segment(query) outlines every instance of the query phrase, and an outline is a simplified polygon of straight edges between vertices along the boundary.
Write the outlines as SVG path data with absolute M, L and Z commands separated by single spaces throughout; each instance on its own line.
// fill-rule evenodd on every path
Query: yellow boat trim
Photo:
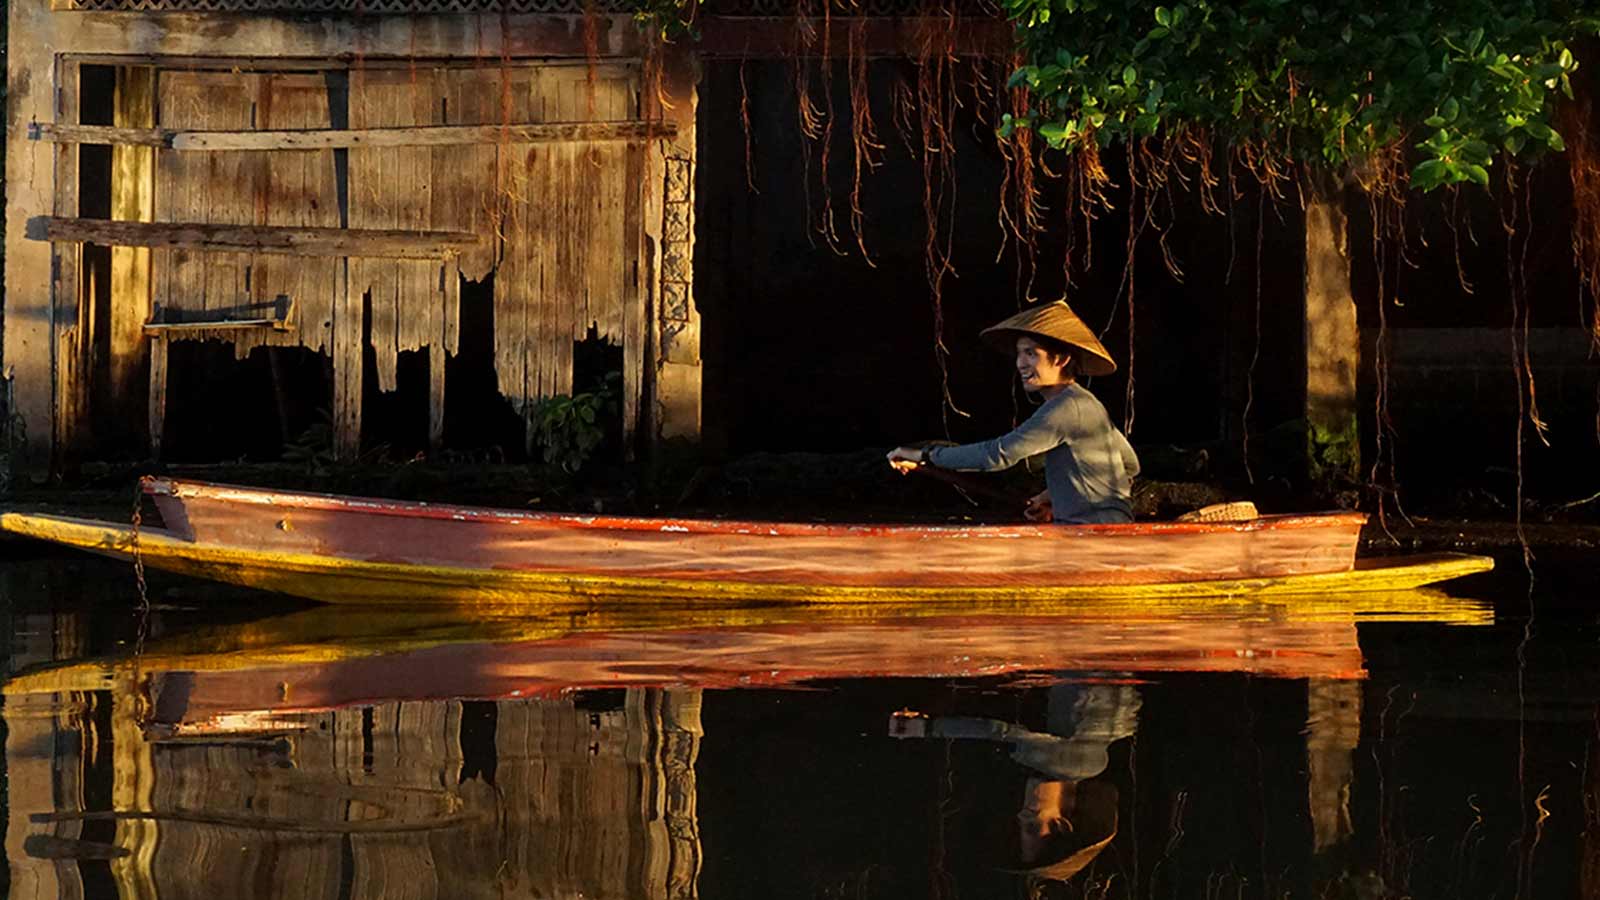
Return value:
M 1015 587 L 914 588 L 762 584 L 563 574 L 365 561 L 315 555 L 256 551 L 247 548 L 193 543 L 160 531 L 145 531 L 138 536 L 138 553 L 147 567 L 329 602 L 371 603 L 452 602 L 471 605 L 475 609 L 500 605 L 513 608 L 573 601 L 602 601 L 608 604 L 677 601 L 705 605 L 749 603 L 897 603 L 930 604 L 982 601 L 1034 612 L 1040 602 L 1119 599 L 1145 601 L 1179 598 L 1227 598 L 1407 590 L 1493 568 L 1489 557 L 1454 554 L 1363 561 L 1353 570 L 1335 573 L 1177 583 Z M 0 530 L 122 558 L 133 556 L 135 537 L 130 527 L 83 519 L 19 513 L 0 513 Z

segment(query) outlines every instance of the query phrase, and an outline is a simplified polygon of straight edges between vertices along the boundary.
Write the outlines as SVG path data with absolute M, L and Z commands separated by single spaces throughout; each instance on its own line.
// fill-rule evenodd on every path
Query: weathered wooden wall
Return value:
M 339 222 L 332 150 L 118 150 L 115 219 L 263 225 L 491 229 L 500 239 L 455 261 L 355 260 L 326 259 L 285 259 L 241 252 L 116 249 L 111 380 L 122 392 L 145 352 L 131 320 L 154 302 L 173 310 L 213 311 L 286 294 L 294 298 L 294 333 L 228 332 L 241 355 L 262 344 L 297 343 L 335 356 L 335 416 L 347 454 L 359 429 L 360 340 L 353 320 L 364 288 L 373 290 L 371 327 L 380 387 L 393 388 L 397 353 L 430 347 L 430 436 L 437 441 L 442 425 L 444 353 L 458 347 L 456 268 L 471 279 L 499 266 L 497 308 L 496 368 L 505 393 L 518 408 L 571 387 L 571 340 L 591 327 L 624 347 L 625 426 L 648 422 L 652 432 L 697 433 L 698 384 L 667 373 L 664 366 L 698 365 L 698 341 L 674 318 L 671 361 L 661 350 L 663 254 L 687 258 L 691 230 L 675 218 L 675 239 L 663 241 L 666 159 L 692 159 L 694 62 L 669 47 L 658 90 L 641 91 L 639 31 L 624 17 L 534 16 L 473 14 L 362 19 L 269 17 L 176 13 L 136 16 L 51 10 L 49 0 L 10 3 L 7 284 L 3 358 L 28 441 L 25 459 L 40 468 L 74 440 L 90 376 L 81 321 L 94 320 L 79 297 L 78 244 L 28 241 L 29 221 L 43 215 L 76 216 L 77 144 L 29 139 L 27 123 L 74 125 L 79 64 L 119 65 L 118 125 L 238 130 L 328 127 L 331 111 L 319 64 L 349 71 L 350 127 L 384 124 L 488 124 L 641 118 L 671 125 L 675 137 L 642 143 L 350 149 L 348 221 Z M 161 406 L 165 346 L 151 349 L 151 403 Z M 598 55 L 599 65 L 531 67 L 517 59 L 581 60 Z M 480 69 L 439 67 L 419 60 L 491 63 Z M 693 398 L 663 398 L 662 393 L 692 384 Z M 489 198 L 471 184 L 481 174 L 494 188 Z

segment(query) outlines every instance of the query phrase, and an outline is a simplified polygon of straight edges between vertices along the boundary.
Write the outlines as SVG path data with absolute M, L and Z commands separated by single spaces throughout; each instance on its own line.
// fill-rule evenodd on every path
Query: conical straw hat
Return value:
M 998 350 L 1009 355 L 1015 352 L 1016 337 L 1025 335 L 1042 336 L 1066 343 L 1082 351 L 1078 356 L 1079 372 L 1084 375 L 1109 375 L 1117 369 L 1116 363 L 1088 326 L 1072 311 L 1064 300 L 1034 305 L 982 331 L 979 336 Z

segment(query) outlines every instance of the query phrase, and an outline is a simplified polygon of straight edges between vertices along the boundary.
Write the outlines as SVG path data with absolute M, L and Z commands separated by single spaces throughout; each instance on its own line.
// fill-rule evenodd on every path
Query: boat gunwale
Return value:
M 950 603 L 977 600 L 1015 603 L 1064 602 L 1083 597 L 1131 597 L 1154 602 L 1175 597 L 1232 597 L 1405 590 L 1495 568 L 1491 558 L 1453 552 L 1360 558 L 1351 569 L 1335 572 L 1145 584 L 1045 586 L 879 587 L 725 583 L 633 576 L 607 576 L 498 569 L 466 569 L 435 565 L 369 561 L 336 556 L 256 550 L 231 545 L 197 541 L 156 528 L 137 530 L 117 523 L 56 515 L 0 510 L 0 530 L 124 559 L 140 552 L 147 566 L 335 603 L 386 603 L 382 597 L 304 593 L 228 576 L 231 570 L 261 569 L 337 582 L 367 579 L 412 590 L 462 582 L 489 583 L 487 593 L 537 591 L 588 602 L 689 599 L 703 603 L 742 601 L 821 603 L 874 601 L 885 596 L 912 602 Z M 446 604 L 481 603 L 481 598 L 446 600 Z M 192 566 L 168 566 L 170 560 L 180 560 Z
M 194 498 L 230 503 L 405 518 L 612 531 L 682 534 L 752 535 L 776 537 L 837 537 L 841 536 L 923 538 L 1061 538 L 1092 535 L 1121 537 L 1232 533 L 1363 526 L 1369 517 L 1365 513 L 1342 511 L 1320 513 L 1268 515 L 1238 522 L 1145 522 L 1071 525 L 1043 524 L 982 525 L 904 524 L 843 524 L 662 518 L 555 512 L 527 512 L 502 508 L 467 506 L 259 488 L 156 477 L 145 482 L 145 494 L 179 499 Z

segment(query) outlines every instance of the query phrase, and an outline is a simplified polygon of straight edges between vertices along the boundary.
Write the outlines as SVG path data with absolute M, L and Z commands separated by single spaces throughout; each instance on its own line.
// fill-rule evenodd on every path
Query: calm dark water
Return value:
M 1037 615 L 979 609 L 649 611 L 558 610 L 471 618 L 432 611 L 323 609 L 271 596 L 153 575 L 151 613 L 140 616 L 127 566 L 64 556 L 0 560 L 0 610 L 5 619 L 5 865 L 10 897 L 1009 898 L 1013 897 L 1290 898 L 1559 898 L 1600 896 L 1600 628 L 1590 602 L 1590 572 L 1571 562 L 1534 587 L 1506 574 L 1463 583 L 1452 592 L 1325 598 L 1318 602 L 1176 604 L 1157 609 L 1093 603 Z

